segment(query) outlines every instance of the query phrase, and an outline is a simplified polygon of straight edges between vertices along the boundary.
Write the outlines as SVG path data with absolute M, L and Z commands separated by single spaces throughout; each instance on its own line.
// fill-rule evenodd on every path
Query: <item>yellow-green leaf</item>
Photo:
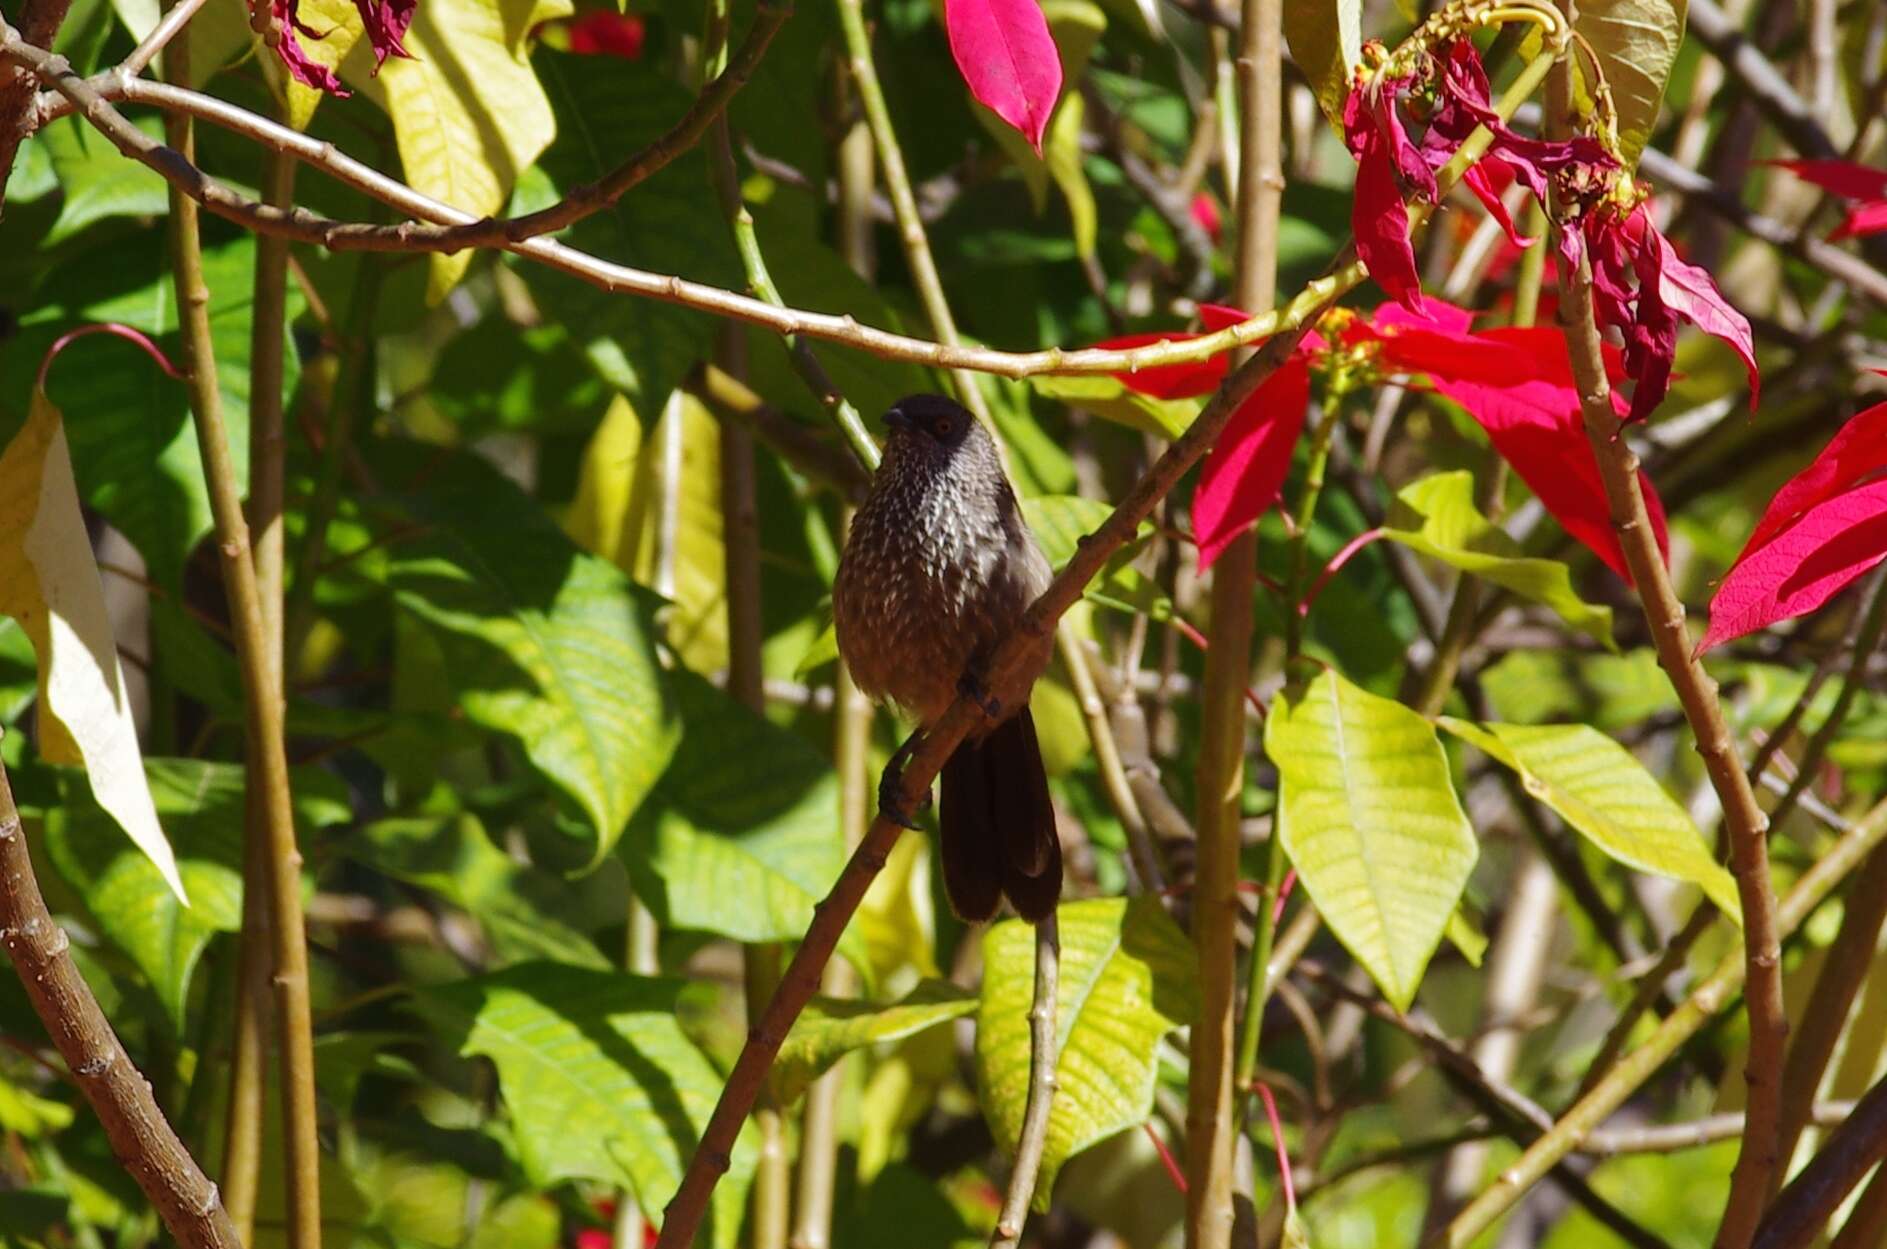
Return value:
M 1040 375 L 1027 380 L 1036 393 L 1088 411 L 1095 415 L 1162 438 L 1176 438 L 1189 427 L 1203 406 L 1203 401 L 1196 399 L 1163 400 L 1133 391 L 1113 377 L 1100 375 L 1066 376 Z
M 1518 774 L 1529 794 L 1550 807 L 1607 855 L 1633 869 L 1695 883 L 1725 912 L 1740 923 L 1740 904 L 1733 877 L 1715 860 L 1703 836 L 1685 811 L 1629 751 L 1601 732 L 1585 725 L 1476 724 L 1443 716 L 1440 724 Z
M 1056 1014 L 1059 1051 L 1056 1086 L 1036 1194 L 1036 1208 L 1045 1208 L 1057 1171 L 1070 1156 L 1107 1137 L 1143 1122 L 1150 1111 L 1156 1075 L 1158 1042 L 1170 1031 L 1189 1022 L 1198 1008 L 1192 943 L 1152 897 L 1101 899 L 1064 904 L 1058 912 L 1061 951 Z M 978 1018 L 976 1061 L 984 1108 L 997 1142 L 1012 1153 L 1018 1141 L 1026 1102 L 1030 1056 L 1029 1012 L 1033 988 L 1035 929 L 1013 919 L 993 926 L 984 937 L 984 980 Z
M 146 779 L 131 708 L 87 528 L 80 509 L 63 421 L 41 387 L 35 389 L 25 424 L 0 455 L 0 611 L 18 621 L 30 639 L 39 664 L 40 753 L 51 762 L 82 765 L 95 798 L 155 866 L 180 900 L 185 892 L 170 845 L 161 829 Z
M 866 1046 L 898 1041 L 943 1022 L 969 1014 L 977 1008 L 977 995 L 945 980 L 923 980 L 897 1003 L 879 1004 L 866 1001 L 815 997 L 796 1020 L 768 1075 L 783 1104 L 795 1101 L 809 1084 L 845 1054 Z
M 720 499 L 717 422 L 694 397 L 677 391 L 652 429 L 645 429 L 628 399 L 616 397 L 584 453 L 576 497 L 565 519 L 565 529 L 578 544 L 616 564 L 638 582 L 665 592 L 675 605 L 664 621 L 667 640 L 689 669 L 711 672 L 727 667 L 724 553 Z M 672 583 L 665 584 L 659 553 L 663 475 L 672 468 L 675 489 Z
M 570 14 L 570 0 L 425 0 L 403 41 L 412 58 L 389 57 L 376 76 L 361 78 L 365 58 L 350 58 L 343 66 L 343 77 L 382 104 L 392 119 L 406 181 L 416 189 L 481 217 L 503 208 L 520 172 L 532 164 L 554 137 L 556 128 L 549 101 L 518 37 L 526 22 Z M 472 252 L 432 255 L 427 294 L 429 302 L 440 302 L 464 273 Z
M 1634 166 L 1656 124 L 1670 72 L 1682 42 L 1687 12 L 1687 0 L 1580 0 L 1575 27 L 1595 54 L 1616 108 L 1620 153 L 1628 168 Z M 1583 78 L 1587 71 L 1584 57 L 1575 59 Z
M 1522 556 L 1518 543 L 1484 516 L 1474 503 L 1472 474 L 1464 469 L 1431 475 L 1401 489 L 1384 528 L 1384 536 L 1428 556 L 1552 608 L 1571 625 L 1613 648 L 1610 608 L 1586 603 L 1575 593 L 1568 566 L 1560 561 Z
M 190 54 L 191 85 L 201 83 L 251 45 L 252 36 L 244 0 L 208 0 L 190 20 L 186 28 Z M 157 26 L 163 6 L 159 0 L 112 0 L 112 6 L 132 38 L 141 41 Z
M 1320 107 L 1333 126 L 1341 126 L 1342 111 L 1354 70 L 1361 62 L 1361 0 L 1293 0 L 1283 6 L 1284 31 L 1291 56 L 1310 83 Z
M 1431 723 L 1401 704 L 1369 693 L 1326 670 L 1303 686 L 1287 687 L 1274 702 L 1266 724 L 1265 749 L 1279 770 L 1278 830 L 1301 881 L 1327 923 L 1398 1009 L 1409 1008 L 1426 966 L 1457 908 L 1479 848 L 1453 788 L 1446 757 Z
M 1097 240 L 1098 211 L 1094 194 L 1085 173 L 1081 141 L 1085 108 L 1083 96 L 1071 92 L 1065 98 L 1052 119 L 1046 135 L 1044 158 L 1049 173 L 1062 193 L 1069 211 L 1077 254 L 1085 258 L 1094 255 Z

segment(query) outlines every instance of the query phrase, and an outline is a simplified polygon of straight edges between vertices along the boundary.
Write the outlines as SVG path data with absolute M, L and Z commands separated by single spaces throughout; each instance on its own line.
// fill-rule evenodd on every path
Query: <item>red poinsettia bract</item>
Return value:
M 643 18 L 639 15 L 600 10 L 571 21 L 567 27 L 570 52 L 581 55 L 604 55 L 630 60 L 640 60 L 646 40 L 646 30 Z
M 1846 199 L 1857 201 L 1849 210 L 1845 220 L 1829 236 L 1832 241 L 1887 231 L 1887 170 L 1868 167 L 1845 161 L 1828 159 L 1802 160 L 1777 160 L 1768 162 Z
M 1780 621 L 1813 612 L 1851 582 L 1887 558 L 1887 426 L 1887 402 L 1850 419 L 1815 460 L 1777 493 L 1713 598 L 1708 629 L 1698 647 L 1699 652 Z
M 269 0 L 272 38 L 280 34 L 274 48 L 291 77 L 308 86 L 342 98 L 349 94 L 334 71 L 310 59 L 299 41 L 302 35 L 319 41 L 327 33 L 313 29 L 299 19 L 298 0 Z M 416 14 L 417 0 L 353 0 L 374 56 L 376 73 L 388 56 L 410 57 L 402 42 Z
M 1279 499 L 1309 402 L 1309 358 L 1323 343 L 1314 332 L 1307 335 L 1295 353 L 1234 412 L 1206 458 L 1193 502 L 1193 522 L 1200 571 L 1208 570 L 1229 543 Z M 1218 389 L 1230 369 L 1230 352 L 1223 352 L 1205 360 L 1118 373 L 1115 378 L 1133 391 L 1162 399 L 1204 396 Z M 1196 338 L 1200 334 L 1145 332 L 1105 340 L 1095 346 L 1117 350 Z M 1248 320 L 1243 311 L 1224 305 L 1201 304 L 1198 314 L 1207 335 Z
M 1040 5 L 1034 0 L 946 0 L 943 7 L 946 32 L 952 55 L 973 97 L 1022 134 L 1038 154 L 1063 84 L 1059 53 Z
M 1631 578 L 1613 525 L 1597 463 L 1584 429 L 1579 396 L 1559 330 L 1548 327 L 1509 327 L 1474 331 L 1471 313 L 1431 297 L 1425 315 L 1412 314 L 1394 304 L 1381 305 L 1370 319 L 1355 321 L 1344 336 L 1349 343 L 1375 342 L 1379 361 L 1388 370 L 1427 375 L 1437 392 L 1457 403 L 1485 430 L 1498 453 L 1512 466 L 1563 528 L 1626 580 Z M 1660 550 L 1669 553 L 1664 511 L 1649 478 L 1640 474 L 1640 483 Z M 1608 349 L 1605 360 L 1615 380 L 1623 376 L 1620 354 Z

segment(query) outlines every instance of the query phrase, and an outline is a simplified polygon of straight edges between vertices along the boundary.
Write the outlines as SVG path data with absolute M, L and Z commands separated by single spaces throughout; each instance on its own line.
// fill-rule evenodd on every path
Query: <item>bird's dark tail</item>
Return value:
M 966 921 L 991 919 L 1005 893 L 1022 918 L 1034 922 L 1046 917 L 1057 906 L 1062 882 L 1061 854 L 1047 779 L 1031 715 L 1026 708 L 981 739 L 961 743 L 943 768 L 940 810 L 942 860 L 946 891 L 953 907 Z

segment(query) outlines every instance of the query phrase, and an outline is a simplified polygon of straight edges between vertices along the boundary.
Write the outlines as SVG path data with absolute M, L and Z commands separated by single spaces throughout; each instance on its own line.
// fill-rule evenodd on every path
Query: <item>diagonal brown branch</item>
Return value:
M 4 769 L 0 766 L 0 938 L 33 1005 L 79 1087 L 99 1117 L 116 1156 L 144 1192 L 171 1233 L 187 1249 L 241 1249 L 242 1243 L 221 1203 L 216 1188 L 186 1150 L 157 1105 L 149 1085 L 130 1060 L 68 953 L 69 940 L 47 909 L 34 874 L 22 825 Z

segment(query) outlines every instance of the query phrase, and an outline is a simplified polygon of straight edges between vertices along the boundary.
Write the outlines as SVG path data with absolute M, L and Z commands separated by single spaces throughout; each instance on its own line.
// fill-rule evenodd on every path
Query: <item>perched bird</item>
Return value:
M 967 410 L 943 396 L 922 393 L 898 401 L 884 416 L 890 431 L 880 466 L 853 520 L 832 593 L 838 648 L 859 687 L 874 699 L 895 701 L 926 728 L 942 717 L 959 693 L 969 693 L 994 721 L 960 744 L 942 770 L 940 818 L 943 877 L 952 907 L 967 921 L 991 919 L 1005 894 L 1022 917 L 1037 922 L 1055 910 L 1062 881 L 1061 854 L 1049 790 L 1026 692 L 1046 666 L 1050 651 L 1045 640 L 1032 658 L 1014 708 L 992 704 L 980 684 L 981 667 L 1051 580 L 1051 568 L 1027 527 L 991 436 Z M 892 818 L 910 824 L 894 801 L 903 749 L 880 783 L 881 805 Z

